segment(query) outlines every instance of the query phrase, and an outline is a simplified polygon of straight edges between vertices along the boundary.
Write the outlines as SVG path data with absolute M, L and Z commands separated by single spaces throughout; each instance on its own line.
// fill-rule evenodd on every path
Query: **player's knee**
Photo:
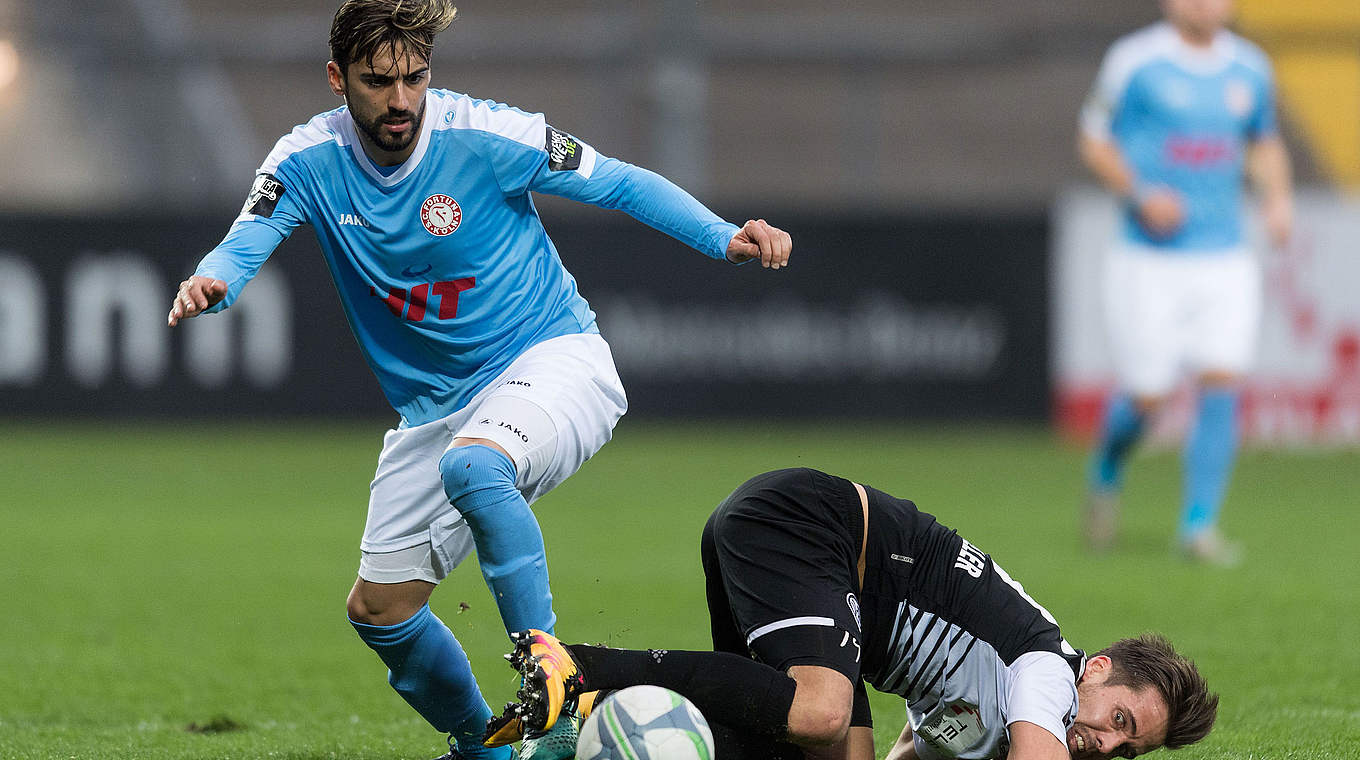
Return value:
M 465 517 L 480 508 L 499 501 L 507 491 L 515 489 L 515 465 L 504 453 L 485 445 L 475 444 L 455 447 L 445 452 L 439 463 L 441 477 L 446 495 Z
M 347 616 L 353 622 L 371 625 L 376 613 L 365 603 L 363 596 L 356 586 L 349 594 L 346 603 Z
M 418 596 L 396 595 L 386 595 L 376 591 L 372 584 L 361 583 L 356 584 L 351 590 L 346 602 L 347 615 L 353 623 L 376 626 L 388 626 L 400 624 L 414 616 L 424 606 L 424 600 Z M 378 587 L 390 590 L 395 587 L 389 583 Z

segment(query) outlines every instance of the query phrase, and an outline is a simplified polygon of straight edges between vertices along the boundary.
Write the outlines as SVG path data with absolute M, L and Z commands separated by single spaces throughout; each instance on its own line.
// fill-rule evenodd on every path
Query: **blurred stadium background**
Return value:
M 663 172 L 729 218 L 765 217 L 795 236 L 793 266 L 775 275 L 721 266 L 620 215 L 541 197 L 543 219 L 611 342 L 633 407 L 613 442 L 544 505 L 560 613 L 583 639 L 702 647 L 702 618 L 691 539 L 710 505 L 750 473 L 791 464 L 822 466 L 921 501 L 998 555 L 1085 643 L 1159 627 L 1198 656 L 1225 691 L 1225 732 L 1185 757 L 1243 757 L 1288 733 L 1295 749 L 1262 757 L 1350 758 L 1360 738 L 1353 632 L 1360 604 L 1353 546 L 1360 461 L 1360 4 L 1350 0 L 1239 0 L 1237 26 L 1273 55 L 1300 193 L 1299 233 L 1290 250 L 1271 254 L 1261 361 L 1243 407 L 1252 444 L 1224 517 L 1256 559 L 1234 577 L 1166 563 L 1178 489 L 1172 455 L 1149 453 L 1128 498 L 1145 506 L 1125 554 L 1091 567 L 1075 550 L 1083 436 L 1111 383 L 1091 283 L 1114 209 L 1087 181 L 1074 153 L 1077 111 L 1111 40 L 1159 17 L 1155 0 L 756 2 L 467 0 L 435 51 L 433 84 L 531 109 L 607 154 Z M 381 684 L 376 664 L 339 619 L 382 427 L 395 420 L 351 340 L 310 229 L 295 233 L 227 315 L 164 328 L 173 288 L 227 229 L 272 141 L 313 114 L 339 105 L 323 83 L 327 28 L 337 0 L 0 0 L 0 534 L 18 555 L 0 565 L 18 623 L 1 635 L 0 694 L 0 757 L 424 757 L 430 734 Z M 474 611 L 455 623 L 495 701 L 512 691 L 495 667 L 502 640 L 475 572 L 461 572 L 436 599 L 448 618 L 466 598 Z M 180 730 L 221 713 L 251 729 L 223 746 Z M 639 493 L 658 504 L 659 525 L 640 519 Z M 1172 441 L 1184 415 L 1169 414 L 1160 436 Z M 1299 725 L 1330 727 L 1300 740 Z
M 1089 428 L 1109 380 L 1090 280 L 1112 214 L 1108 200 L 1088 189 L 1074 154 L 1075 115 L 1110 40 L 1159 16 L 1155 2 L 959 2 L 866 0 L 845 6 L 811 2 L 511 2 L 463 4 L 462 17 L 437 49 L 435 84 L 537 110 L 604 152 L 667 174 L 728 217 L 764 216 L 796 233 L 797 263 L 777 281 L 722 270 L 624 217 L 543 197 L 544 218 L 613 345 L 638 416 L 799 415 L 831 417 L 1056 419 L 1073 432 Z M 0 296 L 0 387 L 7 413 L 144 415 L 192 410 L 234 414 L 384 414 L 384 404 L 348 336 L 308 230 L 290 240 L 233 315 L 170 333 L 160 324 L 172 287 L 225 231 L 267 149 L 296 123 L 338 104 L 321 80 L 332 0 L 126 0 L 106 3 L 2 0 L 0 9 Z M 1273 257 L 1262 369 L 1245 403 L 1250 435 L 1271 441 L 1353 443 L 1360 439 L 1360 313 L 1347 283 L 1359 282 L 1360 210 L 1337 191 L 1360 184 L 1360 6 L 1341 0 L 1242 0 L 1239 25 L 1276 57 L 1288 136 L 1301 190 L 1300 233 L 1293 249 Z M 227 362 L 184 352 L 187 343 L 221 347 Z M 755 381 L 781 390 L 754 398 L 736 391 Z

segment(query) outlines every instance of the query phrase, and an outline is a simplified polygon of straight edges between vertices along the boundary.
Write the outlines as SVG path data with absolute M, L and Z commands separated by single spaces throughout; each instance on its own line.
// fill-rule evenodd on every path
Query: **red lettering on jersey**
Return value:
M 383 300 L 394 316 L 401 318 L 404 310 L 406 320 L 416 322 L 422 321 L 427 312 L 430 293 L 440 298 L 437 318 L 443 320 L 456 318 L 460 293 L 475 286 L 475 276 L 455 280 L 420 284 L 410 289 L 409 300 L 405 289 L 391 287 Z M 376 296 L 379 292 L 371 286 L 370 293 Z
M 404 308 L 406 299 L 406 289 L 390 288 L 388 294 L 384 301 L 394 316 L 401 317 Z
M 1233 151 L 1227 141 L 1221 138 L 1207 138 L 1171 137 L 1166 142 L 1165 149 L 1168 160 L 1174 164 L 1197 167 L 1202 167 L 1227 161 L 1233 157 Z
M 421 284 L 411 289 L 406 319 L 417 322 L 422 320 L 425 316 L 427 303 L 427 298 L 430 288 L 430 284 Z
M 438 315 L 438 319 L 451 319 L 456 316 L 460 292 L 475 287 L 475 277 L 470 277 L 449 281 L 434 283 L 434 294 L 441 297 Z

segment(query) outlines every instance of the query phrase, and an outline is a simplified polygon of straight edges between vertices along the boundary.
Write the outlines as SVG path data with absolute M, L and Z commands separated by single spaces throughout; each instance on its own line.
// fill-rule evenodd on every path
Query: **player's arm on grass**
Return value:
M 910 722 L 903 726 L 902 731 L 894 745 L 885 756 L 885 760 L 919 760 L 914 747 L 914 737 Z
M 638 220 L 714 258 L 740 263 L 759 261 L 762 267 L 777 269 L 788 264 L 792 246 L 791 235 L 761 219 L 750 220 L 740 227 L 723 220 L 686 191 L 655 172 L 599 154 L 591 146 L 545 125 L 549 142 L 523 181 L 525 189 L 553 194 L 609 209 L 621 210 Z M 502 189 L 508 192 L 519 191 L 520 182 L 502 180 Z
M 802 747 L 803 754 L 806 760 L 875 760 L 873 729 L 867 726 L 851 726 L 843 740 L 829 747 L 806 746 Z

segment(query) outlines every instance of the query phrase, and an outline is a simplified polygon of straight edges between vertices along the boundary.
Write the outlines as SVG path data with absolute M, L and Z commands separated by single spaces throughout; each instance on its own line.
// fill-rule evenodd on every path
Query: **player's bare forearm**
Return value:
M 1095 137 L 1084 132 L 1078 136 L 1078 153 L 1082 161 L 1102 185 L 1115 195 L 1121 197 L 1127 197 L 1132 194 L 1135 180 L 1118 146 L 1112 141 Z
M 919 760 L 914 748 L 914 738 L 910 725 L 906 724 L 903 728 L 899 737 L 884 759 L 886 760 Z
M 1253 142 L 1250 146 L 1248 153 L 1248 172 L 1257 189 L 1264 198 L 1287 198 L 1292 196 L 1292 171 L 1289 157 L 1282 138 L 1276 135 Z
M 220 302 L 227 294 L 228 286 L 223 280 L 198 276 L 194 275 L 181 282 L 169 312 L 167 322 L 170 327 L 176 326 L 180 320 L 194 317 Z
M 1247 158 L 1248 173 L 1261 196 L 1263 214 L 1267 233 L 1275 246 L 1283 246 L 1292 233 L 1294 212 L 1293 205 L 1292 171 L 1289 157 L 1283 141 L 1277 134 L 1254 142 L 1249 146 Z

